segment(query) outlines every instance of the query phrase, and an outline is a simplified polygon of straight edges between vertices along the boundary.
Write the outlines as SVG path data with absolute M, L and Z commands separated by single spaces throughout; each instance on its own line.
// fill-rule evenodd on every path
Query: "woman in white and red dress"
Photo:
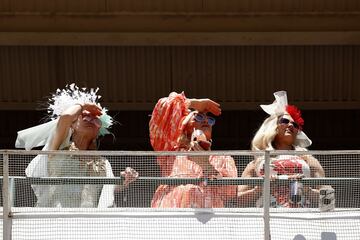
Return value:
M 301 116 L 301 112 L 294 106 L 287 104 L 287 96 L 285 91 L 274 92 L 275 99 L 274 103 L 269 105 L 261 105 L 261 108 L 270 115 L 263 123 L 255 135 L 252 141 L 252 150 L 291 150 L 306 151 L 306 147 L 310 146 L 312 142 L 302 130 L 304 122 Z M 275 181 L 271 183 L 271 201 L 270 203 L 272 207 L 286 207 L 291 208 L 306 207 L 313 203 L 317 202 L 319 197 L 319 191 L 317 188 L 303 187 L 301 196 L 297 199 L 292 198 L 290 193 L 291 189 L 290 184 L 295 183 L 295 180 L 304 177 L 325 177 L 324 171 L 318 160 L 310 155 L 285 155 L 279 155 L 270 159 L 270 175 L 272 179 L 281 178 L 293 179 L 294 181 L 287 184 L 278 185 Z M 252 187 L 245 185 L 238 186 L 238 203 L 242 206 L 252 206 L 256 201 L 256 206 L 261 207 L 263 203 L 262 200 L 262 189 L 260 186 Z M 242 173 L 242 177 L 259 177 L 264 176 L 264 157 L 259 157 L 249 163 Z

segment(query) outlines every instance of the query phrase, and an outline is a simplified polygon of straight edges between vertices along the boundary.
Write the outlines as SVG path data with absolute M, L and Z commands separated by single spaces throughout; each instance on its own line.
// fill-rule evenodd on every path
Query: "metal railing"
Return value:
M 265 160 L 264 168 L 265 172 L 264 177 L 242 178 L 241 177 L 235 178 L 210 179 L 202 178 L 184 178 L 158 177 L 141 176 L 136 180 L 139 184 L 144 183 L 151 183 L 156 185 L 163 184 L 169 185 L 192 184 L 196 184 L 206 181 L 208 186 L 225 185 L 262 185 L 263 187 L 263 235 L 265 240 L 270 240 L 271 236 L 270 215 L 270 169 L 271 167 L 270 160 L 273 156 L 286 154 L 297 155 L 337 156 L 350 155 L 360 156 L 360 151 L 264 151 L 212 151 L 211 156 L 245 156 L 256 157 L 263 156 Z M 29 155 L 34 156 L 39 154 L 44 155 L 70 155 L 69 151 L 33 151 L 11 150 L 0 150 L 3 162 L 3 173 L 2 182 L 3 188 L 2 192 L 3 204 L 3 239 L 12 239 L 12 220 L 14 217 L 12 210 L 15 199 L 15 189 L 16 183 L 25 182 L 30 185 L 53 185 L 76 184 L 108 184 L 121 185 L 124 179 L 120 177 L 106 178 L 108 177 L 37 177 L 11 176 L 9 166 L 9 156 L 20 156 Z M 80 151 L 76 152 L 71 152 L 71 155 L 78 156 L 115 156 L 124 157 L 128 156 L 137 157 L 141 157 L 196 156 L 209 156 L 209 152 L 154 152 L 104 151 Z M 360 186 L 360 178 L 358 174 L 358 177 L 338 177 L 316 178 L 306 178 L 299 180 L 305 185 L 329 185 L 343 182 Z M 283 183 L 290 181 L 285 179 L 277 179 L 276 182 Z M 360 166 L 360 159 L 358 159 L 359 164 Z M 17 218 L 21 217 L 21 213 Z

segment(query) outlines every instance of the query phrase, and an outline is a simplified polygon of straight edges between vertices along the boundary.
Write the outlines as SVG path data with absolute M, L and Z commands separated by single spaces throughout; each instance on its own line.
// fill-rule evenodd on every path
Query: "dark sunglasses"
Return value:
M 293 121 L 288 120 L 290 119 L 284 118 L 280 118 L 278 122 L 279 122 L 279 124 L 289 125 L 287 124 L 291 123 L 295 129 L 300 129 L 300 128 L 299 124 Z
M 206 119 L 209 126 L 213 126 L 214 125 L 216 121 L 215 118 L 208 116 L 202 113 L 198 113 L 194 115 L 194 119 L 196 122 L 200 122 L 200 123 L 205 122 Z

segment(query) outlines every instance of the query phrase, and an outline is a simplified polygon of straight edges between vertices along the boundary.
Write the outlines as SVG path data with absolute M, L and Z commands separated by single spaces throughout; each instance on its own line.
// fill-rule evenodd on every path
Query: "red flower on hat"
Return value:
M 301 130 L 304 124 L 304 121 L 302 117 L 301 116 L 301 112 L 296 106 L 292 105 L 287 105 L 286 107 L 286 111 L 300 127 Z

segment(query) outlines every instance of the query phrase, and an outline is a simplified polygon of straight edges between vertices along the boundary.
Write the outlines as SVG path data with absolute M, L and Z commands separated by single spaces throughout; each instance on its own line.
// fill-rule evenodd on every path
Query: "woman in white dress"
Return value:
M 273 180 L 280 178 L 285 178 L 294 180 L 288 184 L 277 184 L 275 180 L 271 182 L 271 201 L 270 203 L 272 207 L 284 207 L 291 208 L 306 207 L 318 202 L 319 196 L 319 185 L 315 188 L 307 187 L 302 187 L 301 184 L 295 181 L 304 177 L 324 177 L 325 175 L 323 168 L 317 159 L 310 155 L 292 155 L 286 154 L 277 156 L 270 159 L 270 175 Z M 301 116 L 301 112 L 294 106 L 288 104 L 287 99 L 287 95 L 285 91 L 274 92 L 275 99 L 274 103 L 269 105 L 261 105 L 261 108 L 270 115 L 263 123 L 255 135 L 252 141 L 252 150 L 291 150 L 306 151 L 306 147 L 310 146 L 312 142 L 302 130 L 304 122 Z M 262 187 L 258 186 L 253 187 L 245 185 L 238 186 L 238 203 L 242 206 L 252 206 L 256 201 L 256 206 L 262 207 Z M 249 163 L 242 173 L 242 177 L 264 177 L 264 157 L 259 157 Z M 291 191 L 299 187 L 298 191 L 300 195 L 292 195 Z
M 18 132 L 18 137 L 16 143 L 16 147 L 23 147 L 27 150 L 37 146 L 45 145 L 44 150 L 67 150 L 71 151 L 84 150 L 96 150 L 97 146 L 96 141 L 98 136 L 109 134 L 108 128 L 112 126 L 113 120 L 107 113 L 107 109 L 103 108 L 97 102 L 100 96 L 96 95 L 98 89 L 94 90 L 79 89 L 76 85 L 72 84 L 62 90 L 58 90 L 52 97 L 48 110 L 51 115 L 52 121 L 41 125 Z M 32 185 L 35 194 L 37 198 L 37 207 L 109 207 L 114 206 L 114 195 L 115 185 L 87 184 L 67 184 L 63 185 Z M 114 177 L 110 163 L 104 157 L 98 156 L 88 156 L 64 155 L 52 154 L 54 155 L 39 155 L 34 158 L 25 170 L 26 176 L 31 177 Z M 128 168 L 120 174 L 125 177 L 124 186 L 119 186 L 120 188 L 126 186 L 138 176 L 137 172 L 130 168 Z

